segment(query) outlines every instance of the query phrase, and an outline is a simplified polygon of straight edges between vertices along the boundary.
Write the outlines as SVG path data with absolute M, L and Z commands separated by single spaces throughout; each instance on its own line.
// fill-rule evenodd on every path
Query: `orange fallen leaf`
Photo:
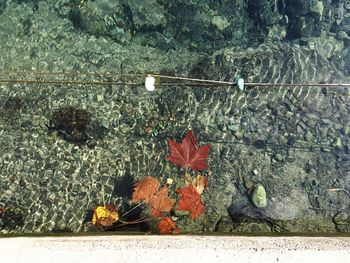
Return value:
M 197 192 L 196 188 L 191 185 L 178 189 L 177 191 L 182 197 L 178 203 L 176 210 L 181 211 L 189 211 L 190 213 L 190 218 L 194 221 L 197 217 L 205 212 L 205 207 L 201 199 L 201 195 Z
M 163 216 L 162 212 L 169 212 L 172 208 L 175 202 L 176 201 L 168 197 L 168 192 L 167 188 L 164 187 L 152 197 L 148 200 L 150 201 L 148 202 L 151 208 L 151 214 L 155 217 L 161 217 Z
M 159 182 L 157 179 L 150 176 L 146 176 L 146 177 L 136 183 L 135 184 L 132 198 L 132 202 L 136 202 L 143 201 L 149 205 L 151 214 L 155 217 L 162 217 L 164 212 L 169 212 L 172 208 L 176 200 L 169 198 L 167 188 L 165 187 L 158 191 Z
M 134 203 L 145 200 L 147 203 L 149 199 L 149 198 L 153 196 L 157 193 L 159 184 L 159 181 L 155 178 L 150 176 L 146 176 L 141 180 L 135 183 L 134 185 L 134 189 L 132 197 L 132 202 Z
M 158 224 L 158 228 L 161 234 L 179 234 L 180 232 L 180 231 L 176 226 L 172 219 L 169 217 L 164 217 Z

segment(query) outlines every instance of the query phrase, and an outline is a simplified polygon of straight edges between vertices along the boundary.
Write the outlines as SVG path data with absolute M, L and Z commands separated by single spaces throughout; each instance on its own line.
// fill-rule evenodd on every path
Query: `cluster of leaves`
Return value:
M 163 212 L 169 212 L 173 206 L 175 202 L 175 200 L 169 198 L 168 194 L 168 190 L 166 186 L 160 189 L 159 189 L 159 182 L 157 179 L 150 176 L 146 176 L 141 180 L 134 184 L 134 190 L 132 200 L 133 203 L 138 203 L 136 202 L 142 201 L 150 206 L 151 214 L 155 217 L 163 217 Z
M 201 195 L 207 185 L 207 178 L 201 174 L 193 178 L 189 170 L 198 171 L 202 171 L 208 169 L 207 160 L 211 144 L 199 146 L 197 141 L 192 131 L 188 131 L 181 144 L 169 139 L 168 142 L 170 149 L 170 155 L 167 159 L 175 164 L 185 168 L 184 181 L 185 179 L 185 186 L 176 190 L 181 197 L 174 209 L 175 200 L 168 196 L 168 184 L 160 188 L 160 183 L 155 177 L 147 176 L 134 184 L 134 189 L 132 199 L 133 203 L 143 202 L 149 205 L 151 215 L 157 218 L 161 218 L 158 226 L 160 233 L 165 234 L 171 233 L 175 234 L 180 232 L 171 218 L 164 216 L 164 213 L 168 213 L 173 209 L 177 211 L 188 212 L 192 221 L 205 212 L 205 207 Z

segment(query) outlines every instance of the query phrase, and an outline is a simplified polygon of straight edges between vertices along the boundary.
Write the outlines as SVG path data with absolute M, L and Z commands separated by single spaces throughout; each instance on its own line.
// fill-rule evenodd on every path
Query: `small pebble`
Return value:
M 236 131 L 235 134 L 235 136 L 237 140 L 241 140 L 243 137 L 243 132 L 241 131 Z
M 275 160 L 279 161 L 283 161 L 284 158 L 283 157 L 281 154 L 277 153 L 277 155 L 276 153 L 274 157 L 275 159 Z
M 313 136 L 312 137 L 312 133 L 309 131 L 307 131 L 304 136 L 304 139 L 307 141 L 311 141 Z
M 339 137 L 335 139 L 332 145 L 334 147 L 342 147 L 341 137 L 340 139 Z

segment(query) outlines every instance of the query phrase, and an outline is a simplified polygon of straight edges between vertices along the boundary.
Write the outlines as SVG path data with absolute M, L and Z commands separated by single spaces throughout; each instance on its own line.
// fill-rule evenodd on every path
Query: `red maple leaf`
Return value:
M 200 171 L 208 168 L 206 161 L 208 157 L 209 151 L 212 145 L 208 144 L 203 146 L 199 146 L 194 136 L 192 131 L 190 130 L 186 135 L 181 144 L 169 139 L 168 142 L 170 149 L 170 155 L 168 159 L 175 164 L 178 165 L 191 168 L 191 169 Z
M 178 189 L 177 191 L 182 197 L 178 203 L 176 210 L 181 211 L 189 211 L 190 213 L 190 218 L 193 220 L 197 218 L 197 217 L 205 212 L 205 207 L 201 199 L 201 195 L 197 192 L 196 188 L 191 185 Z

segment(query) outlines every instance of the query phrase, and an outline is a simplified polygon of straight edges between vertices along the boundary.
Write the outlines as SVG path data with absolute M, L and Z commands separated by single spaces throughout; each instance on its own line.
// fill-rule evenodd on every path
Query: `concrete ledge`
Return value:
M 318 262 L 350 262 L 350 237 L 249 237 L 225 236 L 219 237 L 201 236 L 85 236 L 83 237 L 50 237 L 32 238 L 28 237 L 6 238 L 0 238 L 0 250 L 1 262 L 7 263 L 18 262 L 39 262 L 52 263 L 57 262 L 61 263 L 66 262 L 83 263 L 92 262 L 96 263 L 115 262 L 121 263 L 126 262 L 145 263 L 150 262 L 154 263 L 161 262 L 228 262 L 295 262 L 299 263 L 314 260 Z

